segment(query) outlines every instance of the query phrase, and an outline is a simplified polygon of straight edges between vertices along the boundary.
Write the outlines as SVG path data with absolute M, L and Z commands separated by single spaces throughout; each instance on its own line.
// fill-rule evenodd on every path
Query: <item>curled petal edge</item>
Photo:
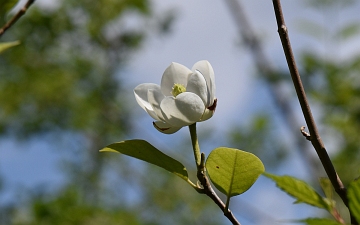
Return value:
M 156 91 L 160 92 L 160 86 L 156 84 L 150 83 L 144 83 L 135 87 L 134 92 L 135 98 L 137 102 L 140 106 L 142 108 L 152 117 L 156 120 L 158 120 L 159 119 L 154 110 L 151 104 L 149 103 L 148 98 L 148 91 L 151 90 L 158 90 Z
M 192 70 L 194 72 L 198 71 L 199 72 L 203 75 L 206 81 L 208 89 L 209 97 L 209 101 L 207 102 L 213 102 L 215 98 L 216 87 L 215 84 L 215 78 L 214 71 L 210 63 L 206 60 L 202 60 L 197 62 L 193 65 Z
M 215 98 L 213 103 L 210 107 L 206 108 L 201 118 L 201 121 L 205 121 L 211 118 L 215 112 L 215 111 L 217 104 L 217 99 Z
M 160 107 L 161 102 L 164 98 L 165 97 L 161 92 L 160 90 L 150 89 L 152 90 L 148 90 L 148 101 L 152 108 L 153 112 L 156 116 L 157 117 L 151 116 L 156 120 L 164 121 L 164 117 L 162 114 Z M 148 113 L 151 115 L 149 112 Z
M 182 128 L 183 127 L 177 127 L 171 126 L 171 125 L 161 121 L 155 121 L 154 123 L 153 121 L 153 126 L 160 132 L 166 134 L 172 134 L 176 132 Z

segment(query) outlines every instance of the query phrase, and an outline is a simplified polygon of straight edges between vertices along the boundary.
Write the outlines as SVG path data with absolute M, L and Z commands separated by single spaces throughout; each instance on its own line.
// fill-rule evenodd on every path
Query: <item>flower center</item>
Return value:
M 175 97 L 180 94 L 186 91 L 186 87 L 185 89 L 184 85 L 180 84 L 177 84 L 175 83 L 172 89 L 172 95 Z

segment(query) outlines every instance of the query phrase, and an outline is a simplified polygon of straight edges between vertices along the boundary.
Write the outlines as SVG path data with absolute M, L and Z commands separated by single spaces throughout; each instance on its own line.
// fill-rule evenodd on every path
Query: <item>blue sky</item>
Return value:
M 269 105 L 269 98 L 266 91 L 256 79 L 254 65 L 246 48 L 240 42 L 237 28 L 224 1 L 192 0 L 171 1 L 157 0 L 153 2 L 155 10 L 159 12 L 169 9 L 175 9 L 177 17 L 170 35 L 162 36 L 153 35 L 145 44 L 143 49 L 134 55 L 130 64 L 126 69 L 128 76 L 125 80 L 129 95 L 124 97 L 132 101 L 133 112 L 139 119 L 133 122 L 138 131 L 130 138 L 140 138 L 145 139 L 152 143 L 167 146 L 172 140 L 188 136 L 187 129 L 183 129 L 179 132 L 170 136 L 156 133 L 151 124 L 152 120 L 135 102 L 132 91 L 133 87 L 141 83 L 159 83 L 164 70 L 172 62 L 177 62 L 191 68 L 194 63 L 206 58 L 214 67 L 217 89 L 218 107 L 213 118 L 205 123 L 200 124 L 198 129 L 209 128 L 224 131 L 233 124 L 246 124 L 253 112 Z M 0 143 L 0 172 L 6 181 L 5 189 L 9 191 L 20 186 L 31 187 L 45 183 L 60 184 L 63 178 L 57 160 L 60 153 L 49 152 L 46 144 L 37 139 L 24 143 L 19 143 L 12 139 L 2 139 Z M 311 38 L 302 31 L 301 21 L 307 19 L 326 26 L 332 32 L 349 21 L 360 21 L 360 3 L 349 9 L 340 9 L 324 16 L 306 6 L 303 0 L 289 0 L 282 3 L 286 21 L 295 55 L 300 54 L 303 49 L 315 49 L 326 57 L 345 58 L 360 52 L 360 40 L 352 40 L 348 43 L 344 44 L 339 41 L 335 46 L 326 32 L 320 32 L 318 40 Z M 231 201 L 235 208 L 245 208 L 246 202 L 252 202 L 259 210 L 263 211 L 277 219 L 292 219 L 311 215 L 312 208 L 299 205 L 292 205 L 293 200 L 276 189 L 273 184 L 262 177 L 249 192 Z M 286 68 L 285 61 L 277 31 L 276 23 L 271 1 L 253 0 L 251 1 L 242 1 L 251 24 L 262 40 L 267 54 L 274 66 Z M 291 175 L 305 177 L 306 170 L 295 154 L 284 166 Z M 0 201 L 11 200 L 12 194 L 0 195 Z M 256 224 L 268 224 L 268 218 L 264 217 L 264 221 L 258 220 Z M 127 26 L 134 26 L 137 22 L 129 19 Z M 299 123 L 304 124 L 303 119 L 299 113 Z M 36 4 L 41 4 L 42 0 L 38 0 Z M 277 201 L 280 197 L 284 201 Z

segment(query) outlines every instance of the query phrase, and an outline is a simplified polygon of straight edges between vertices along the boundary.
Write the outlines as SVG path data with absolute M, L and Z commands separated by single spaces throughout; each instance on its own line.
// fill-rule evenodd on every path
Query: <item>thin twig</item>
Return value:
M 296 64 L 294 56 L 292 50 L 289 37 L 287 28 L 285 24 L 284 17 L 282 11 L 280 0 L 273 0 L 273 4 L 278 28 L 278 32 L 280 37 L 287 62 L 290 72 L 300 104 L 307 125 L 309 130 L 310 136 L 310 140 L 335 190 L 342 200 L 348 208 L 348 202 L 346 190 L 335 169 L 318 132 L 316 124 L 312 115 L 302 83 Z M 358 224 L 354 217 L 351 214 L 351 220 L 352 224 Z
M 205 194 L 213 200 L 219 207 L 224 213 L 224 216 L 228 218 L 234 225 L 241 225 L 240 223 L 229 209 L 226 209 L 226 206 L 222 201 L 217 195 L 211 185 L 207 176 L 206 177 L 205 162 L 205 155 L 203 152 L 201 155 L 201 162 L 200 167 L 198 171 L 197 176 L 203 188 L 201 193 Z
M 300 152 L 305 161 L 310 165 L 309 172 L 314 175 L 313 180 L 316 180 L 319 175 L 321 167 L 318 165 L 317 160 L 305 146 L 305 142 L 303 140 L 293 128 L 299 126 L 294 112 L 291 107 L 289 99 L 284 95 L 279 86 L 273 80 L 273 75 L 280 73 L 272 65 L 269 59 L 266 55 L 261 42 L 251 25 L 241 4 L 240 5 L 240 0 L 225 0 L 232 15 L 235 23 L 239 30 L 239 34 L 252 56 L 256 66 L 263 78 L 269 85 L 269 92 L 281 114 L 284 121 L 287 125 L 295 140 L 296 149 Z
M 0 37 L 4 34 L 6 30 L 7 30 L 16 23 L 18 19 L 24 15 L 28 9 L 35 1 L 36 0 L 28 0 L 26 4 L 25 4 L 23 8 L 22 8 L 13 16 L 11 20 L 6 23 L 1 29 L 0 27 Z

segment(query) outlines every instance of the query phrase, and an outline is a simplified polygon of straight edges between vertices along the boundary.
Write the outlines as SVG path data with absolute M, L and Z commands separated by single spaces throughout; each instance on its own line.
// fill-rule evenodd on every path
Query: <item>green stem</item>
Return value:
M 224 204 L 213 189 L 211 185 L 209 180 L 206 175 L 205 162 L 205 154 L 203 153 L 201 154 L 197 136 L 196 127 L 196 123 L 189 125 L 190 134 L 193 148 L 193 150 L 197 167 L 197 177 L 203 188 L 197 185 L 196 187 L 192 185 L 198 193 L 205 194 L 211 198 L 222 210 L 223 211 L 225 216 L 235 225 L 241 225 L 237 220 L 233 214 L 228 208 L 229 202 L 229 198 L 226 206 L 225 204 Z
M 197 136 L 196 127 L 196 123 L 189 125 L 189 129 L 192 143 L 194 155 L 197 168 L 199 168 L 201 163 L 201 156 L 200 149 Z

